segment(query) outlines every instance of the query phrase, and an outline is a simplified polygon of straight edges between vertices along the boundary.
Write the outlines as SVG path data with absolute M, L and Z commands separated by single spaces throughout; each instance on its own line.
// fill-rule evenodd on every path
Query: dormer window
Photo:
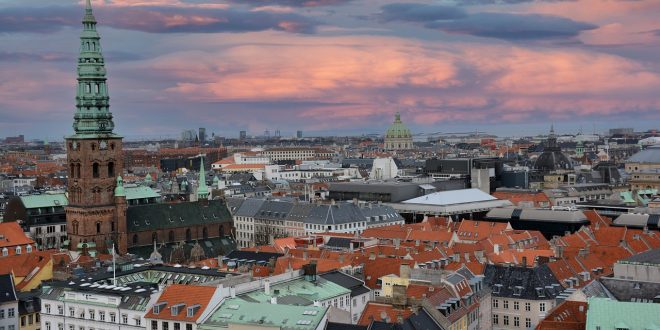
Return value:
M 498 294 L 501 292 L 502 284 L 495 284 L 493 288 L 493 293 Z
M 153 313 L 157 315 L 166 307 L 167 303 L 168 302 L 162 302 L 155 305 L 154 305 L 153 309 Z
M 201 306 L 202 305 L 196 304 L 187 308 L 187 317 L 193 317 L 197 311 L 198 311 Z
M 545 293 L 544 289 L 540 287 L 536 287 L 535 289 L 538 297 L 545 297 Z
M 174 316 L 178 315 L 181 309 L 183 309 L 185 306 L 185 304 L 178 304 L 173 306 L 169 309 L 171 310 L 171 315 Z
M 513 291 L 513 295 L 517 296 L 521 296 L 523 287 L 521 286 L 516 286 Z

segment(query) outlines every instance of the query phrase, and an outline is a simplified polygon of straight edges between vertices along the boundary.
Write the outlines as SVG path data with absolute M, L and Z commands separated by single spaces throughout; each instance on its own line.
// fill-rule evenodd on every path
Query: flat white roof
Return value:
M 476 202 L 497 200 L 498 199 L 476 188 L 469 189 L 464 189 L 436 192 L 426 195 L 400 202 L 406 204 L 419 204 L 426 205 L 445 206 L 450 205 L 472 203 Z

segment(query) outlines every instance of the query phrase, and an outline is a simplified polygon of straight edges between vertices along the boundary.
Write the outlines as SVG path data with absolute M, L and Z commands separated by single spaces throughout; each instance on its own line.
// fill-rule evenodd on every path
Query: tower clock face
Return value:
M 107 149 L 107 142 L 105 141 L 101 141 L 99 144 L 101 150 L 103 150 Z
M 78 142 L 74 141 L 72 144 L 72 149 L 74 150 L 78 150 Z

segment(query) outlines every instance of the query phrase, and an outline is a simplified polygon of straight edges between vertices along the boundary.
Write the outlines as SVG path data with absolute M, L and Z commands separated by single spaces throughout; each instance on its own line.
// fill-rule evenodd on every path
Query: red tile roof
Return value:
M 187 285 L 173 284 L 165 288 L 158 300 L 156 304 L 164 302 L 168 303 L 158 314 L 154 314 L 153 307 L 145 314 L 145 318 L 195 322 L 202 314 L 210 302 L 216 290 L 216 287 L 206 286 Z M 187 313 L 187 308 L 196 305 L 200 306 L 193 315 L 189 317 Z M 171 307 L 180 304 L 184 305 L 176 315 L 172 315 Z
M 399 317 L 405 319 L 409 317 L 413 312 L 409 309 L 398 309 L 391 305 L 372 302 L 369 302 L 365 308 L 357 324 L 363 326 L 369 326 L 373 320 L 378 321 L 392 323 L 396 323 Z

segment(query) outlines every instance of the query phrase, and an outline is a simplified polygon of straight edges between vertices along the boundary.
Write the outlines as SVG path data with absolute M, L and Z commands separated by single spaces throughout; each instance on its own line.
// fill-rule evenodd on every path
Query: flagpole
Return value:
M 113 242 L 112 249 L 112 253 L 113 271 L 113 285 L 116 286 L 116 269 L 115 252 L 115 247 Z

